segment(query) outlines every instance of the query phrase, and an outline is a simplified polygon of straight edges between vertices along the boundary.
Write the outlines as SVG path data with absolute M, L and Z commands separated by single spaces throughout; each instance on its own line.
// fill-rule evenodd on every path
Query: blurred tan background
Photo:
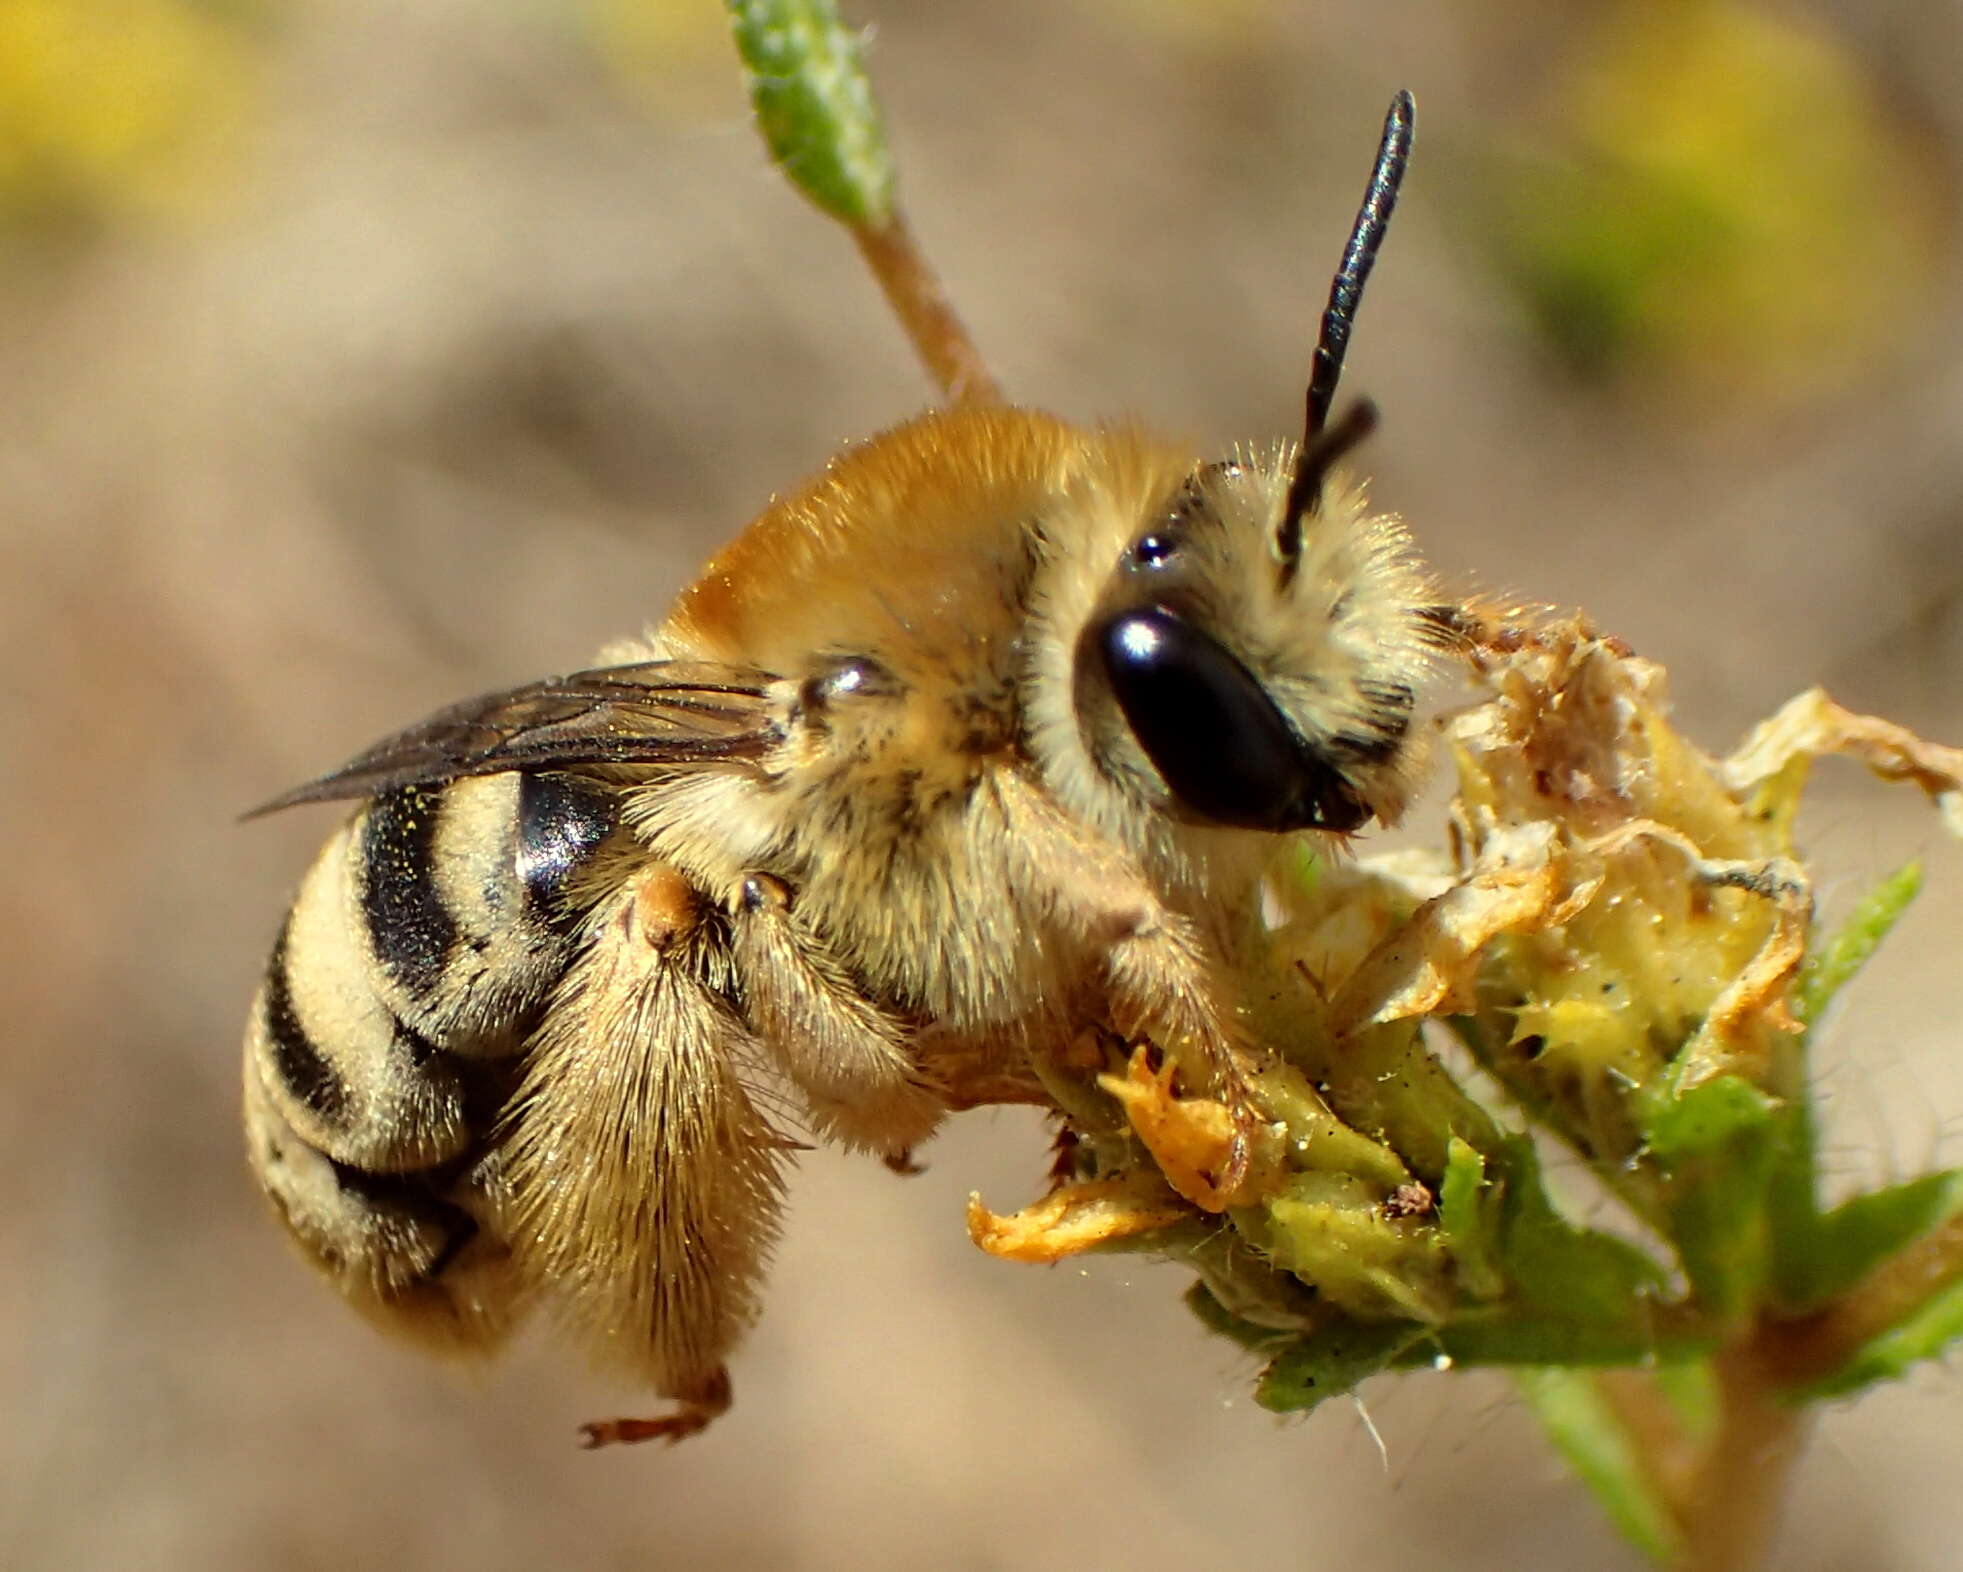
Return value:
M 1045 1142 L 1032 1120 L 980 1113 L 956 1122 L 912 1182 L 824 1153 L 803 1164 L 765 1321 L 738 1359 L 736 1412 L 686 1448 L 584 1456 L 571 1445 L 578 1420 L 640 1406 L 537 1339 L 477 1379 L 391 1347 L 346 1314 L 290 1254 L 244 1173 L 234 1115 L 238 1031 L 285 896 L 331 820 L 319 809 L 240 827 L 236 813 L 444 701 L 581 663 L 604 640 L 654 617 L 706 550 L 840 443 L 911 413 L 928 392 L 847 246 L 764 166 L 715 9 L 704 0 L 3 0 L 0 21 L 0 793 L 9 869 L 0 903 L 0 1565 L 9 1568 L 1402 1568 L 1632 1567 L 1494 1376 L 1380 1379 L 1353 1405 L 1283 1424 L 1248 1400 L 1251 1365 L 1185 1317 L 1179 1272 L 1137 1261 L 1038 1271 L 980 1257 L 960 1225 L 970 1188 L 1004 1208 L 1036 1194 Z M 1102 0 L 861 1 L 916 223 L 1012 391 L 1074 416 L 1130 412 L 1213 445 L 1292 431 L 1314 322 L 1393 87 L 1419 96 L 1418 158 L 1354 343 L 1348 385 L 1383 404 L 1376 492 L 1459 577 L 1576 604 L 1668 664 L 1689 729 L 1716 748 L 1805 684 L 1963 741 L 1963 331 L 1954 225 L 1963 124 L 1963 12 L 1941 0 L 1801 4 Z M 1833 1153 L 1848 1182 L 1963 1159 L 1963 855 L 1910 796 L 1828 766 L 1811 823 L 1830 903 L 1910 853 L 1929 857 L 1931 889 L 1832 1035 Z M 1801 1480 L 1779 1566 L 1954 1567 L 1963 1399 L 1940 1369 L 1827 1418 Z

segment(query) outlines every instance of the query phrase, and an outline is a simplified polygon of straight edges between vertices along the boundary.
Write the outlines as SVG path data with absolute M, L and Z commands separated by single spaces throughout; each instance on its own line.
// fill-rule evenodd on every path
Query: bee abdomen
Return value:
M 355 1116 L 351 1090 L 295 1014 L 286 970 L 289 923 L 275 944 L 249 1030 L 262 1049 L 261 1058 L 290 1097 L 329 1128 L 344 1130 Z
M 373 956 L 381 971 L 412 997 L 425 998 L 440 987 L 459 938 L 458 924 L 437 882 L 437 844 L 445 792 L 439 788 L 408 787 L 372 800 L 360 821 L 357 888 L 360 913 Z
M 396 1329 L 414 1332 L 442 1344 L 489 1345 L 504 1329 L 510 1309 L 503 1244 L 458 1198 L 466 1199 L 490 1211 L 494 1204 L 476 1175 L 457 1175 L 442 1169 L 414 1175 L 376 1175 L 336 1162 L 299 1135 L 282 1116 L 253 1062 L 247 1061 L 244 1098 L 249 1157 L 260 1182 L 298 1244 L 355 1305 Z
M 465 1103 L 480 1062 L 512 1055 L 570 957 L 577 919 L 567 888 L 615 827 L 614 794 L 600 785 L 566 776 L 506 774 L 433 787 L 410 787 L 377 797 L 326 845 L 305 878 L 270 960 L 249 1027 L 248 1049 L 285 1121 L 300 1137 L 333 1159 L 376 1174 L 431 1167 L 457 1156 L 473 1139 Z
M 568 886 L 619 823 L 617 795 L 590 782 L 566 775 L 524 774 L 518 778 L 516 870 L 528 912 L 558 929 L 569 929 L 577 919 L 567 900 Z
M 504 774 L 460 780 L 443 787 L 408 787 L 375 799 L 362 817 L 351 857 L 357 911 L 351 915 L 365 942 L 375 991 L 402 1022 L 452 1053 L 491 1057 L 516 1050 L 518 1029 L 567 963 L 578 916 L 571 887 L 617 824 L 616 794 L 597 783 L 562 774 Z
M 360 934 L 349 925 L 351 852 L 358 828 L 349 826 L 328 843 L 308 874 L 275 944 L 248 1026 L 247 1050 L 270 1100 L 296 1135 L 327 1157 L 378 1174 L 429 1168 L 459 1155 L 472 1138 L 465 1115 L 465 1088 L 458 1064 L 391 1011 L 372 985 L 370 964 Z
M 327 843 L 306 876 L 275 945 L 247 1028 L 246 1105 L 252 1166 L 298 1242 L 353 1302 L 392 1323 L 448 1341 L 484 1342 L 502 1327 L 506 1253 L 487 1174 L 487 1138 L 516 1076 L 510 1061 L 571 958 L 581 918 L 579 880 L 616 826 L 615 794 L 597 783 L 562 774 L 507 774 L 389 792 L 369 803 Z

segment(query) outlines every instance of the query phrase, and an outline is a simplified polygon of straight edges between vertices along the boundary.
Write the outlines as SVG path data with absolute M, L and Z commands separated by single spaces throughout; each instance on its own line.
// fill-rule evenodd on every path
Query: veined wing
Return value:
M 254 809 L 247 818 L 310 802 L 370 797 L 397 788 L 502 772 L 600 764 L 706 765 L 759 760 L 782 736 L 767 698 L 772 678 L 764 672 L 693 661 L 663 661 L 595 669 L 543 680 L 454 704 L 363 752 L 344 766 Z

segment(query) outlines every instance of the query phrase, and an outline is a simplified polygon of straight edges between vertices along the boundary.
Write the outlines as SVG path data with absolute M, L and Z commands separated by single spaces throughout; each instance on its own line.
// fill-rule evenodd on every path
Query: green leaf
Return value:
M 1198 1221 L 1155 1232 L 1151 1239 L 1153 1252 L 1191 1267 L 1200 1275 L 1194 1294 L 1204 1294 L 1206 1302 L 1189 1297 L 1189 1306 L 1208 1327 L 1248 1347 L 1257 1347 L 1269 1354 L 1327 1314 L 1327 1308 L 1310 1288 L 1278 1269 L 1236 1230 Z
M 1795 992 L 1795 1009 L 1800 1020 L 1810 1025 L 1817 1022 L 1838 991 L 1860 971 L 1921 890 L 1921 864 L 1912 861 L 1882 880 L 1859 901 L 1854 910 L 1826 942 L 1815 947 L 1802 968 Z
M 1855 1392 L 1881 1380 L 1899 1378 L 1916 1362 L 1942 1355 L 1955 1340 L 1963 1336 L 1963 1276 L 1936 1290 L 1906 1317 L 1862 1346 L 1836 1371 L 1794 1395 L 1806 1399 L 1825 1399 Z
M 1674 1368 L 1709 1353 L 1717 1340 L 1700 1329 L 1664 1331 L 1644 1316 L 1642 1302 L 1632 1301 L 1627 1315 L 1609 1323 L 1526 1315 L 1477 1314 L 1438 1328 L 1405 1321 L 1374 1323 L 1346 1319 L 1293 1341 L 1276 1354 L 1257 1387 L 1257 1401 L 1277 1412 L 1306 1411 L 1386 1369 L 1500 1367 L 1514 1369 L 1549 1366 Z M 1188 1302 L 1207 1325 L 1255 1352 L 1273 1352 L 1277 1335 L 1241 1322 L 1190 1294 Z
M 1499 1208 L 1503 1197 L 1499 1186 L 1486 1184 L 1484 1157 L 1469 1144 L 1455 1137 L 1449 1144 L 1447 1163 L 1438 1196 L 1438 1219 L 1450 1248 L 1462 1291 L 1475 1300 L 1494 1300 L 1503 1294 L 1506 1281 L 1497 1261 L 1501 1245 L 1498 1228 Z
M 1643 1111 L 1643 1128 L 1647 1149 L 1667 1170 L 1695 1159 L 1721 1156 L 1741 1142 L 1755 1140 L 1769 1127 L 1776 1100 L 1738 1076 L 1721 1075 L 1685 1090 L 1673 1090 L 1651 1099 Z
M 890 220 L 894 205 L 895 175 L 877 105 L 864 69 L 859 38 L 841 22 L 832 0 L 725 0 L 738 51 L 748 71 L 750 93 L 760 131 L 775 161 L 817 207 L 848 224 L 882 229 Z
M 1703 1355 L 1717 1343 L 1716 1333 L 1696 1323 L 1669 1325 L 1672 1318 L 1653 1316 L 1654 1302 L 1646 1298 L 1630 1299 L 1620 1318 L 1598 1321 L 1531 1314 L 1499 1315 L 1475 1314 L 1445 1326 L 1430 1329 L 1424 1346 L 1399 1357 L 1398 1364 L 1518 1367 L 1550 1365 L 1606 1367 L 1647 1365 L 1659 1358 L 1685 1359 Z
M 1663 1171 L 1669 1227 L 1686 1274 L 1704 1308 L 1721 1317 L 1737 1320 L 1755 1311 L 1770 1270 L 1772 1252 L 1766 1197 L 1780 1145 L 1779 1103 L 1741 1078 L 1726 1074 L 1686 1090 L 1645 1099 L 1642 1124 L 1649 1157 Z
M 1670 1406 L 1684 1434 L 1694 1444 L 1702 1444 L 1714 1432 L 1722 1412 L 1722 1399 L 1715 1375 L 1707 1361 L 1697 1358 L 1675 1358 L 1656 1362 L 1647 1369 L 1647 1378 Z
M 1836 1225 L 1836 1236 L 1828 1239 L 1818 1206 L 1815 1122 L 1809 1093 L 1780 1113 L 1775 1143 L 1777 1153 L 1766 1194 L 1775 1281 L 1782 1306 L 1799 1310 L 1822 1302 L 1869 1268 L 1877 1257 L 1857 1243 L 1862 1236 L 1890 1231 L 1880 1215 Z M 1864 896 L 1850 916 L 1830 938 L 1813 946 L 1793 992 L 1796 1015 L 1810 1027 L 1817 1023 L 1839 990 L 1860 970 L 1917 895 L 1921 885 L 1921 867 L 1912 861 L 1884 879 Z M 1896 1203 L 1878 1202 L 1883 1212 L 1891 1211 Z
M 1781 1305 L 1794 1312 L 1817 1308 L 1848 1289 L 1908 1245 L 1963 1210 L 1963 1170 L 1950 1170 L 1854 1197 L 1823 1216 L 1815 1216 L 1804 1229 L 1778 1238 Z
M 1255 1396 L 1262 1406 L 1276 1412 L 1307 1412 L 1326 1400 L 1351 1391 L 1362 1380 L 1391 1366 L 1401 1355 L 1430 1336 L 1429 1328 L 1409 1322 L 1364 1323 L 1345 1321 L 1304 1338 L 1275 1358 L 1261 1376 Z
M 1593 1375 L 1582 1371 L 1543 1368 L 1518 1371 L 1516 1383 L 1556 1447 L 1597 1500 L 1619 1531 L 1644 1554 L 1659 1562 L 1675 1560 L 1682 1548 L 1670 1510 L 1657 1496 L 1643 1464 L 1640 1451 L 1603 1396 Z
M 1664 1332 L 1658 1308 L 1666 1277 L 1656 1261 L 1639 1248 L 1611 1235 L 1576 1227 L 1555 1208 L 1541 1184 L 1537 1155 L 1529 1141 L 1513 1138 L 1486 1160 L 1463 1143 L 1454 1143 L 1439 1194 L 1439 1222 L 1461 1271 L 1461 1286 L 1470 1298 L 1482 1274 L 1490 1272 L 1505 1300 L 1502 1306 L 1469 1305 L 1399 1358 L 1405 1364 L 1444 1357 L 1456 1363 L 1485 1365 L 1620 1364 L 1647 1361 L 1680 1332 Z
M 1816 1139 L 1809 1091 L 1804 1098 L 1777 1111 L 1773 1140 L 1775 1156 L 1767 1184 L 1765 1203 L 1771 1255 L 1771 1276 L 1775 1300 L 1784 1308 L 1799 1308 L 1812 1303 L 1814 1261 L 1822 1249 L 1818 1236 L 1823 1223 L 1817 1202 Z
M 1601 1327 L 1621 1334 L 1647 1323 L 1647 1306 L 1665 1285 L 1663 1272 L 1649 1255 L 1622 1240 L 1603 1233 L 1577 1228 L 1556 1210 L 1541 1184 L 1537 1159 L 1529 1142 L 1514 1140 L 1506 1148 L 1505 1202 L 1502 1211 L 1503 1249 L 1501 1268 L 1514 1295 L 1521 1303 L 1551 1319 Z M 1552 1362 L 1544 1357 L 1527 1362 Z

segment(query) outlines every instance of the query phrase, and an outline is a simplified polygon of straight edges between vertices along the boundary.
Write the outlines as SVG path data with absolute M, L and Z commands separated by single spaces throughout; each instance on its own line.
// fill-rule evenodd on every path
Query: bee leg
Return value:
M 1081 1138 L 1068 1124 L 1059 1124 L 1053 1139 L 1049 1173 L 1050 1189 L 1054 1191 L 1084 1178 L 1082 1155 L 1079 1149 L 1082 1144 Z
M 904 1024 L 870 1001 L 821 938 L 797 914 L 791 888 L 775 876 L 754 872 L 743 880 L 731 938 L 738 972 L 743 980 L 746 1022 L 802 1092 L 818 1130 L 852 1149 L 877 1153 L 897 1174 L 920 1172 L 911 1159 L 912 1148 L 932 1134 L 947 1110 L 946 1100 L 916 1063 Z
M 779 1210 L 785 1141 L 752 1095 L 744 1074 L 760 1050 L 717 982 L 733 975 L 722 923 L 707 920 L 708 904 L 683 875 L 654 863 L 637 871 L 588 918 L 582 950 L 536 1036 L 505 1129 L 513 1265 L 522 1279 L 605 1358 L 627 1368 L 680 1405 L 666 1417 L 602 1422 L 586 1432 L 590 1444 L 692 1435 L 729 1405 L 726 1358 L 758 1313 L 760 1285 Z
M 581 1446 L 592 1451 L 607 1446 L 665 1439 L 670 1445 L 699 1433 L 730 1407 L 733 1399 L 731 1380 L 726 1367 L 720 1367 L 691 1391 L 678 1396 L 675 1412 L 659 1418 L 617 1418 L 591 1422 L 581 1426 Z
M 1127 1039 L 1155 1047 L 1200 1085 L 1194 1088 L 1220 1102 L 1230 1117 L 1232 1130 L 1216 1158 L 1167 1171 L 1166 1177 L 1186 1198 L 1207 1211 L 1222 1211 L 1235 1203 L 1248 1172 L 1254 1135 L 1264 1121 L 1247 1082 L 1240 1053 L 1227 1033 L 1213 1004 L 1212 971 L 1204 946 L 1191 924 L 1171 911 L 1138 914 L 1139 922 L 1115 938 L 1107 952 L 1108 1005 L 1114 1025 Z
M 927 1172 L 926 1166 L 915 1159 L 912 1146 L 908 1146 L 887 1153 L 882 1159 L 883 1165 L 898 1177 L 916 1177 Z
M 1248 1172 L 1254 1134 L 1264 1121 L 1247 1082 L 1243 1051 L 1230 1034 L 1216 1001 L 1223 996 L 1219 966 L 1195 923 L 1162 903 L 1141 870 L 1122 852 L 1092 840 L 1067 820 L 1035 783 L 1009 773 L 999 779 L 997 790 L 1010 842 L 1017 850 L 1019 875 L 1032 902 L 1059 914 L 1072 929 L 1090 935 L 1103 952 L 1107 1008 L 1113 1027 L 1129 1041 L 1151 1045 L 1168 1056 L 1199 1091 L 1223 1104 L 1231 1118 L 1231 1132 L 1216 1162 L 1166 1174 L 1180 1192 L 1204 1210 L 1221 1211 L 1234 1202 Z

